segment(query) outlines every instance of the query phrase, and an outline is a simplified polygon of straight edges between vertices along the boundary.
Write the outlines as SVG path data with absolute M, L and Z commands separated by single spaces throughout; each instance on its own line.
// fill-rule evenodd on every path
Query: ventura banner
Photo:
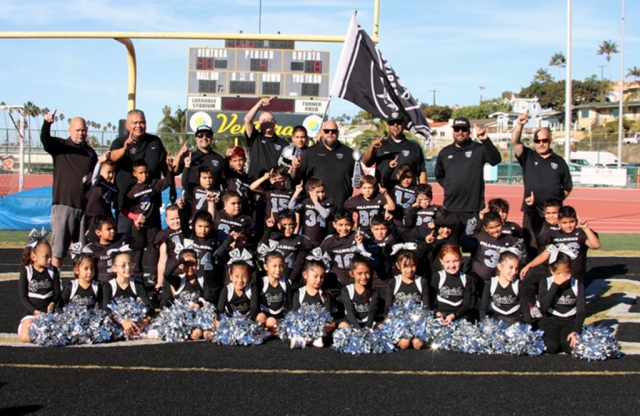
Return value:
M 431 138 L 431 130 L 417 103 L 388 62 L 368 35 L 357 23 L 354 16 L 350 23 L 330 94 L 345 99 L 357 105 L 366 111 L 384 120 L 393 112 L 401 112 L 408 121 L 407 128 L 414 134 L 419 134 L 426 138 Z

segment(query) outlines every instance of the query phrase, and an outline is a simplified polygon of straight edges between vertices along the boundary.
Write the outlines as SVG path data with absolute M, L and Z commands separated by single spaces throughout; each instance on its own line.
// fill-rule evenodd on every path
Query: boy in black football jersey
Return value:
M 158 252 L 154 242 L 156 234 L 161 230 L 160 208 L 162 204 L 161 192 L 174 184 L 173 173 L 170 169 L 164 179 L 156 179 L 150 180 L 150 174 L 146 163 L 142 158 L 133 162 L 132 176 L 138 181 L 127 190 L 123 205 L 122 213 L 133 221 L 130 232 L 134 240 L 141 242 L 146 247 L 148 260 L 151 266 L 149 281 L 155 284 L 157 270 L 155 266 L 158 262 Z M 133 261 L 136 265 L 135 275 L 142 277 L 142 248 L 133 252 Z
M 432 204 L 433 194 L 431 185 L 427 184 L 421 184 L 416 186 L 415 192 L 416 200 L 411 206 L 404 210 L 404 214 L 402 220 L 405 229 L 412 229 L 415 227 L 421 227 L 425 229 L 430 229 L 429 225 L 434 221 L 435 216 L 439 209 L 443 209 L 441 205 Z
M 352 213 L 345 209 L 340 209 L 334 215 L 333 225 L 337 233 L 327 236 L 320 246 L 331 258 L 331 267 L 324 280 L 324 287 L 333 294 L 338 295 L 344 286 L 353 282 L 349 274 L 351 260 L 356 253 L 367 253 L 363 244 L 364 238 L 362 233 L 358 230 L 353 230 L 354 223 Z
M 292 197 L 289 204 L 289 208 L 301 213 L 302 220 L 302 234 L 310 239 L 315 246 L 319 246 L 327 235 L 328 223 L 330 217 L 336 208 L 334 202 L 331 198 L 326 198 L 324 182 L 319 178 L 315 176 L 308 179 L 306 186 L 308 197 L 303 199 L 299 204 L 297 202 L 304 190 L 303 183 L 298 184 Z
M 284 167 L 278 166 L 265 173 L 262 177 L 254 181 L 250 186 L 251 191 L 266 199 L 266 207 L 265 218 L 273 217 L 277 218 L 278 213 L 288 208 L 291 199 L 294 191 L 286 186 L 291 183 L 289 175 Z
M 500 215 L 496 212 L 490 211 L 483 214 L 481 211 L 483 228 L 479 231 L 476 231 L 471 237 L 477 241 L 477 246 L 471 262 L 471 265 L 469 274 L 473 277 L 475 285 L 474 296 L 472 304 L 476 305 L 477 300 L 481 298 L 484 288 L 484 284 L 495 275 L 499 257 L 501 252 L 510 248 L 519 249 L 520 245 L 517 239 L 511 235 L 502 234 L 502 221 Z
M 228 167 L 225 171 L 225 180 L 224 189 L 230 191 L 235 191 L 242 197 L 242 214 L 249 215 L 253 212 L 254 202 L 251 197 L 250 186 L 253 182 L 254 178 L 245 172 L 246 157 L 243 147 L 237 146 L 227 150 L 226 154 Z
M 290 281 L 297 288 L 299 285 L 302 270 L 307 252 L 313 248 L 313 243 L 305 236 L 294 233 L 297 228 L 296 215 L 293 211 L 288 209 L 280 212 L 277 219 L 277 230 L 275 227 L 275 221 L 272 217 L 267 219 L 265 232 L 260 244 L 269 246 L 270 240 L 277 243 L 277 249 L 284 257 L 284 268 L 282 277 Z M 258 248 L 260 252 L 260 245 Z
M 220 194 L 220 184 L 216 184 L 213 173 L 208 166 L 200 166 L 198 169 L 198 176 L 199 186 L 194 186 L 188 181 L 191 169 L 191 154 L 184 159 L 185 167 L 182 174 L 182 180 L 184 195 L 185 205 L 190 208 L 190 217 L 200 210 L 207 210 L 208 207 L 207 200 L 212 198 L 214 194 Z
M 242 227 L 250 243 L 254 243 L 253 239 L 254 235 L 254 221 L 247 215 L 242 214 L 242 200 L 239 194 L 234 191 L 225 191 L 219 196 L 223 206 L 223 210 L 213 210 L 212 214 L 213 222 L 213 234 L 216 235 L 219 242 L 223 242 L 229 234 L 232 227 L 237 226 Z
M 385 188 L 379 188 L 377 181 L 372 175 L 363 175 L 360 181 L 360 194 L 349 198 L 344 204 L 344 208 L 356 213 L 358 225 L 361 231 L 368 234 L 371 226 L 371 219 L 376 215 L 381 213 L 385 216 L 396 208 L 394 201 L 389 195 Z
M 110 152 L 105 152 L 99 159 L 94 169 L 93 176 L 84 183 L 88 189 L 85 194 L 86 202 L 85 214 L 87 223 L 89 226 L 88 237 L 90 242 L 96 242 L 97 238 L 94 232 L 93 221 L 99 215 L 105 215 L 113 217 L 111 203 L 118 194 L 118 187 L 114 184 L 115 170 L 115 162 L 109 160 L 109 156 Z
M 509 209 L 509 203 L 505 200 L 501 198 L 496 198 L 490 200 L 487 205 L 488 210 L 498 212 L 501 218 L 503 225 L 502 229 L 502 233 L 512 235 L 520 240 L 523 236 L 523 231 L 521 226 L 513 222 L 508 221 Z
M 204 277 L 205 280 L 211 282 L 210 293 L 204 296 L 215 304 L 217 303 L 223 283 L 224 275 L 222 268 L 217 267 L 214 254 L 219 244 L 215 235 L 212 231 L 212 227 L 213 221 L 210 213 L 206 211 L 198 211 L 195 215 L 192 224 L 193 232 L 186 237 L 185 242 L 185 247 L 194 250 L 197 256 L 197 261 L 196 274 Z
M 386 293 L 389 280 L 393 275 L 393 260 L 391 255 L 392 247 L 396 242 L 395 236 L 390 232 L 389 223 L 387 223 L 382 215 L 376 215 L 371 221 L 371 237 L 366 237 L 364 241 L 365 250 L 371 255 L 369 265 L 371 272 L 372 287 L 379 293 L 378 308 L 376 312 L 376 316 L 382 316 L 385 309 Z
M 403 219 L 405 212 L 415 204 L 416 200 L 416 187 L 414 173 L 410 164 L 405 164 L 398 166 L 397 157 L 389 163 L 389 168 L 386 172 L 385 176 L 382 180 L 382 186 L 388 190 L 395 204 L 395 210 L 392 211 L 393 219 L 397 227 L 402 231 L 406 231 L 412 228 L 412 226 L 408 226 L 404 223 Z M 390 175 L 397 166 L 395 178 Z
M 583 283 L 585 279 L 587 251 L 590 249 L 599 249 L 601 244 L 599 239 L 595 232 L 590 229 L 587 222 L 579 219 L 574 208 L 570 206 L 564 206 L 559 211 L 558 216 L 559 218 L 558 223 L 560 230 L 550 232 L 546 244 L 552 244 L 561 249 L 565 249 L 573 253 L 574 259 L 571 263 L 571 271 L 572 277 Z M 523 268 L 521 275 L 526 276 L 530 269 L 545 263 L 550 257 L 550 252 L 546 250 Z

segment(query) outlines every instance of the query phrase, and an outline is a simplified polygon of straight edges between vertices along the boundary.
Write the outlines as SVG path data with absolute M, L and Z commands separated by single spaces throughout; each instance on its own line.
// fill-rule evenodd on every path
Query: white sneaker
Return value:
M 323 348 L 324 346 L 323 340 L 321 336 L 313 341 L 312 345 L 318 348 Z
M 293 349 L 303 349 L 306 347 L 306 343 L 304 339 L 299 337 L 295 337 L 290 340 L 290 348 Z

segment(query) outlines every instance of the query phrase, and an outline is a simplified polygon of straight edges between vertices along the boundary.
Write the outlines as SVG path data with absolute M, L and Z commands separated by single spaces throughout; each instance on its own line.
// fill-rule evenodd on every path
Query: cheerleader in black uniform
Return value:
M 283 318 L 288 306 L 288 299 L 290 286 L 290 282 L 282 276 L 284 272 L 284 256 L 278 251 L 274 250 L 265 255 L 263 267 L 267 274 L 257 280 L 257 288 L 260 312 L 257 314 L 256 321 L 264 325 L 273 335 L 277 335 L 277 324 L 279 320 Z
M 84 306 L 88 309 L 93 309 L 102 306 L 102 286 L 97 280 L 93 280 L 96 275 L 95 260 L 87 253 L 81 253 L 74 258 L 73 270 L 75 278 L 66 285 L 62 293 L 60 304 L 63 307 L 71 303 Z
M 500 320 L 510 325 L 516 322 L 523 322 L 528 315 L 523 315 L 524 289 L 518 277 L 519 259 L 517 255 L 510 251 L 506 251 L 500 254 L 497 267 L 498 275 L 494 277 L 485 285 L 483 293 L 479 317 L 481 321 L 485 319 L 489 310 L 492 318 Z
M 126 336 L 138 335 L 146 327 L 155 311 L 143 285 L 135 281 L 132 275 L 135 265 L 136 264 L 131 262 L 131 257 L 127 252 L 115 254 L 112 266 L 116 276 L 103 286 L 103 309 L 108 310 L 108 306 L 111 301 L 121 297 L 139 300 L 146 306 L 146 316 L 135 322 L 128 319 L 121 319 L 117 320 L 123 329 Z
M 293 301 L 292 310 L 297 310 L 303 307 L 319 310 L 323 308 L 330 313 L 333 308 L 332 295 L 327 291 L 322 289 L 325 275 L 325 265 L 322 260 L 310 259 L 308 257 L 302 274 L 304 279 L 305 285 L 299 289 L 293 296 Z M 303 348 L 304 345 L 312 342 L 314 346 L 321 348 L 325 345 L 321 336 L 315 340 L 310 340 L 292 339 L 290 348 Z M 336 323 L 331 323 L 323 330 L 327 336 L 332 333 L 336 327 Z
M 204 306 L 209 303 L 211 299 L 206 299 L 206 294 L 210 292 L 211 281 L 207 281 L 204 277 L 196 274 L 198 256 L 194 249 L 183 249 L 178 256 L 178 262 L 172 264 L 165 270 L 164 278 L 170 287 L 171 291 L 167 304 L 172 305 L 177 298 L 187 303 L 188 307 L 196 310 Z M 195 340 L 203 338 L 208 339 L 212 339 L 212 331 L 195 328 L 189 335 L 190 339 Z M 175 275 L 176 268 L 183 273 Z
M 223 287 L 218 303 L 217 309 L 219 315 L 225 314 L 230 317 L 236 312 L 250 319 L 255 319 L 258 311 L 257 296 L 257 292 L 251 282 L 251 266 L 243 260 L 236 260 L 231 263 L 229 271 L 230 275 L 230 283 Z M 216 330 L 220 325 L 219 319 L 216 323 Z
M 19 299 L 29 314 L 22 319 L 18 328 L 19 338 L 24 342 L 30 342 L 28 330 L 36 315 L 43 313 L 52 313 L 60 298 L 60 279 L 58 269 L 51 265 L 51 246 L 42 234 L 37 236 L 35 230 L 30 234 L 31 239 L 23 253 L 19 282 Z
M 386 298 L 386 306 L 387 310 L 384 315 L 387 315 L 389 308 L 398 302 L 405 303 L 412 301 L 416 303 L 421 304 L 423 308 L 430 310 L 431 306 L 429 298 L 429 289 L 427 280 L 416 274 L 418 261 L 413 251 L 403 249 L 398 252 L 396 257 L 395 268 L 398 273 L 394 278 L 389 281 Z M 423 348 L 424 342 L 416 338 L 410 339 L 401 339 L 397 344 L 400 349 L 407 349 L 412 346 L 417 350 Z
M 571 258 L 569 254 L 557 249 L 550 249 L 549 267 L 552 275 L 541 282 L 539 288 L 539 297 L 540 309 L 544 314 L 538 326 L 544 331 L 544 341 L 547 353 L 555 354 L 562 351 L 570 355 L 577 342 L 576 335 L 581 332 L 585 317 L 585 299 L 584 284 L 571 275 Z
M 357 255 L 352 259 L 349 273 L 354 282 L 348 285 L 342 289 L 341 294 L 347 319 L 339 323 L 339 328 L 348 327 L 359 329 L 363 327 L 372 328 L 374 321 L 374 317 L 378 306 L 379 294 L 371 285 L 371 268 L 367 258 L 361 255 Z
M 470 321 L 472 319 L 468 314 L 471 308 L 472 283 L 469 277 L 461 272 L 461 263 L 462 255 L 458 245 L 448 244 L 442 247 L 439 256 L 442 268 L 434 277 L 432 281 L 433 288 L 435 292 L 435 299 L 434 316 L 441 319 L 445 325 L 462 318 Z

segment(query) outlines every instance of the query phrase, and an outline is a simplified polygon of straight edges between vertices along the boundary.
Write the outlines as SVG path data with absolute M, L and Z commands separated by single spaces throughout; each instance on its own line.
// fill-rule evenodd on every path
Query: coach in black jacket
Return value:
M 437 181 L 444 189 L 444 207 L 462 220 L 465 225 L 469 219 L 474 217 L 484 206 L 484 164 L 488 163 L 493 166 L 501 162 L 501 157 L 500 153 L 488 137 L 485 130 L 474 127 L 480 142 L 472 141 L 470 135 L 470 121 L 466 118 L 460 117 L 453 120 L 453 127 L 454 143 L 443 148 L 438 155 L 435 170 L 435 177 Z
M 69 126 L 70 137 L 66 139 L 52 137 L 50 133 L 51 125 L 55 119 L 56 109 L 52 113 L 45 115 L 41 133 L 41 140 L 44 150 L 52 156 L 53 162 L 53 191 L 51 215 L 52 243 L 52 264 L 56 267 L 61 268 L 71 242 L 84 242 L 85 226 L 85 212 L 86 200 L 82 187 L 85 176 L 91 174 L 97 162 L 97 156 L 94 150 L 86 143 L 87 135 L 87 126 L 85 120 L 79 117 L 71 119 Z

